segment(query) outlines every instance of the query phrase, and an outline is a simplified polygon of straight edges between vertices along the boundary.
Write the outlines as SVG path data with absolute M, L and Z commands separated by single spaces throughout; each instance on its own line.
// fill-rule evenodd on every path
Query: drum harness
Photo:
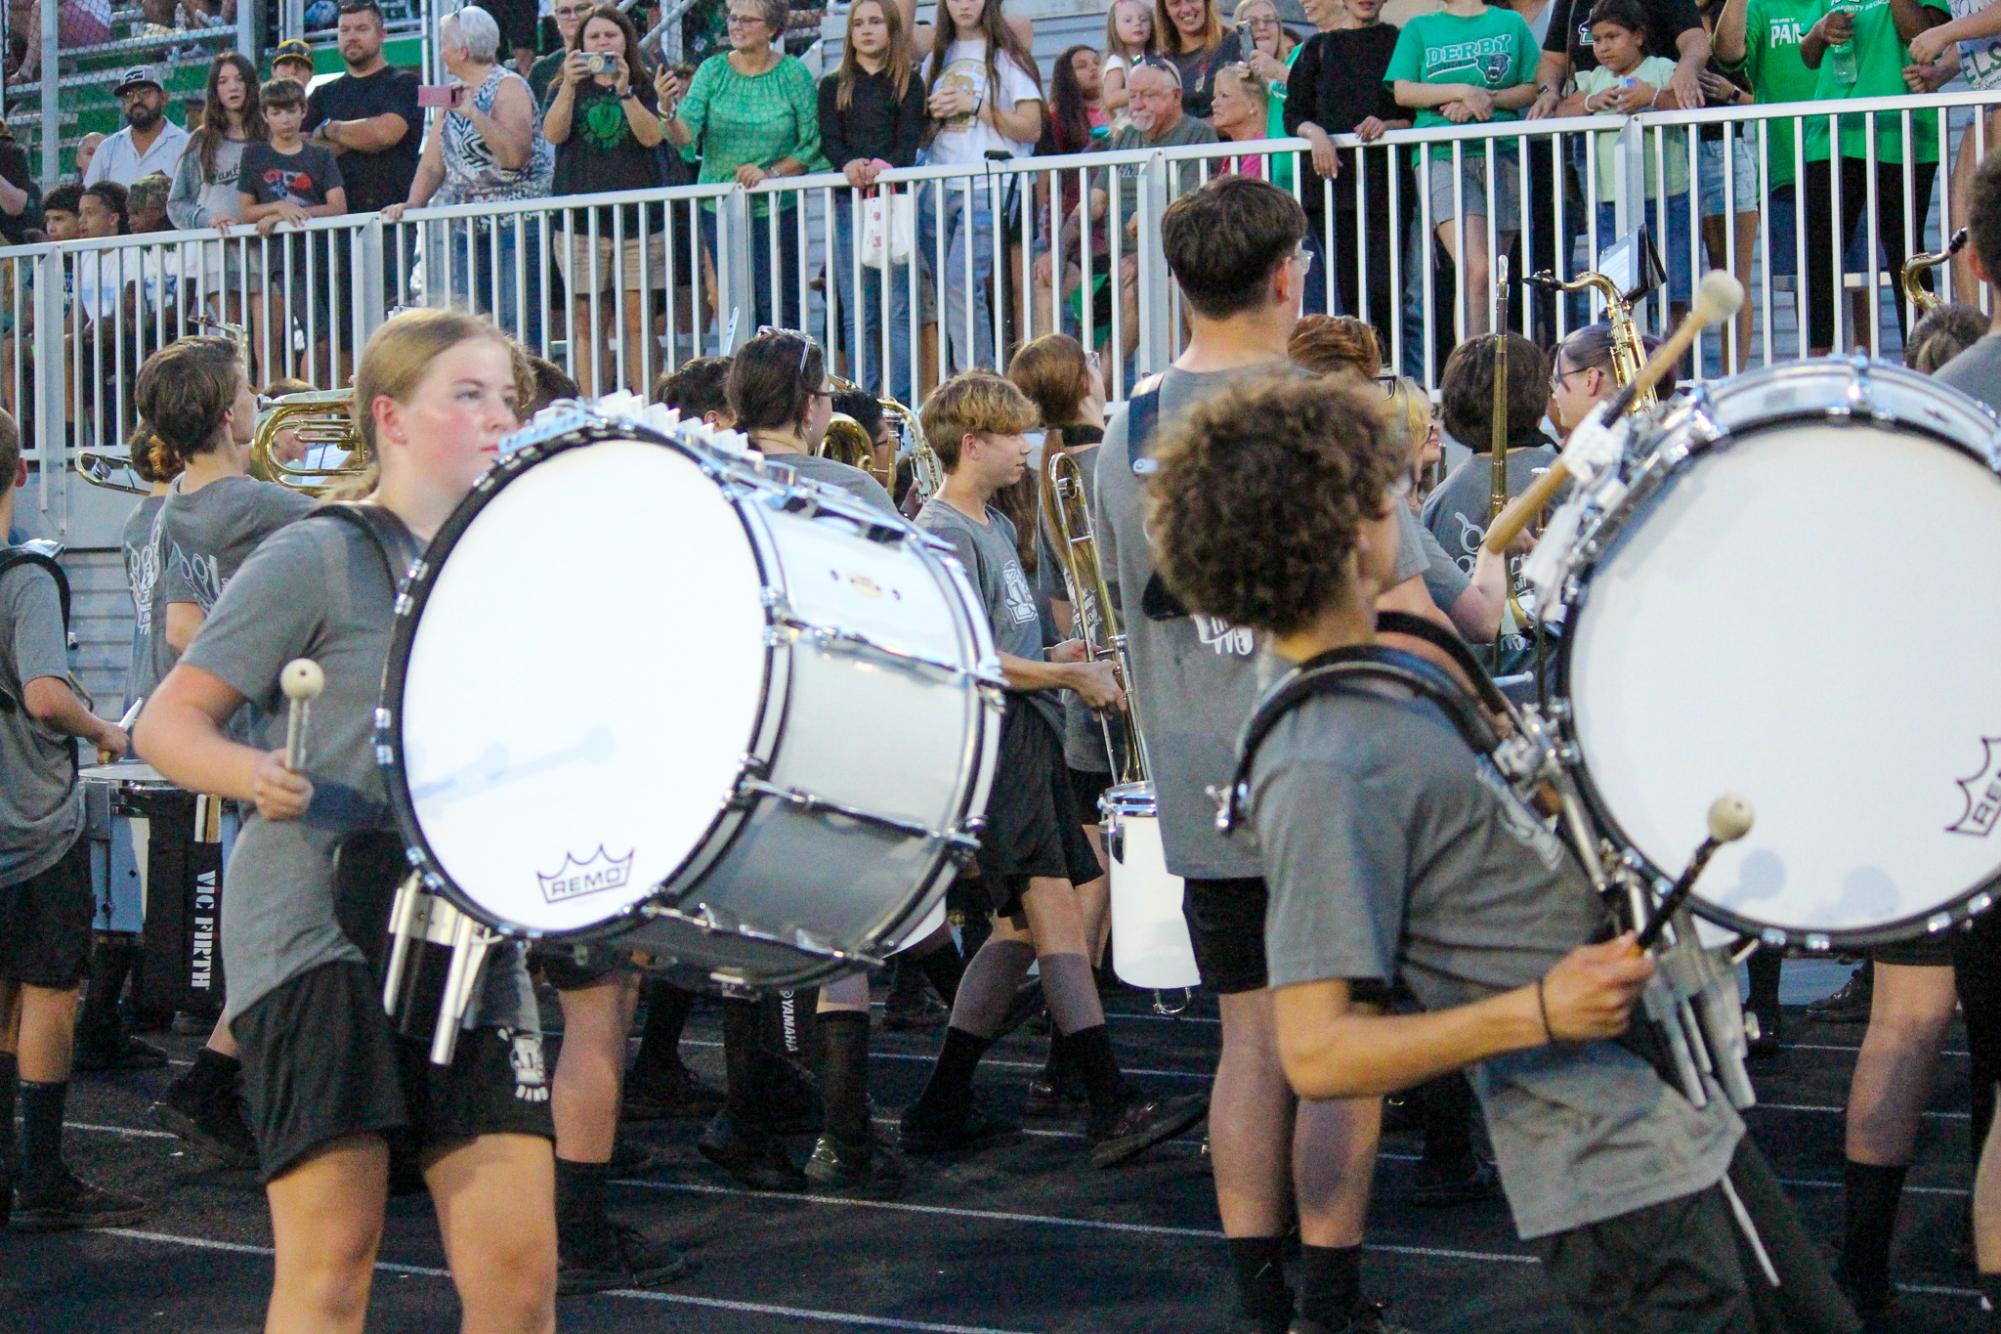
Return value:
M 1593 829 L 1559 759 L 1559 746 L 1535 710 L 1515 711 L 1461 640 L 1420 618 L 1389 611 L 1378 616 L 1378 630 L 1422 639 L 1450 655 L 1475 685 L 1472 697 L 1442 669 L 1417 654 L 1372 643 L 1338 648 L 1300 664 L 1268 689 L 1240 734 L 1238 764 L 1227 789 L 1217 794 L 1219 831 L 1228 836 L 1247 823 L 1250 776 L 1259 747 L 1283 718 L 1309 699 L 1332 693 L 1381 697 L 1383 685 L 1434 704 L 1476 757 L 1485 757 L 1533 810 L 1554 804 L 1560 827 L 1591 884 L 1615 919 L 1624 918 L 1650 942 L 1665 925 L 1672 937 L 1651 949 L 1658 969 L 1641 995 L 1649 1023 L 1629 1030 L 1628 1045 L 1697 1108 L 1708 1105 L 1710 1079 L 1739 1111 L 1756 1103 L 1745 1067 L 1748 1041 L 1733 968 L 1739 957 L 1702 946 L 1684 896 L 1719 839 L 1706 840 L 1675 886 L 1655 886 L 1660 901 L 1651 900 L 1635 865 L 1602 840 L 1593 848 Z M 1719 1182 L 1742 1234 L 1773 1287 L 1780 1280 L 1749 1212 L 1728 1173 Z M 1511 719 L 1515 731 L 1507 735 L 1495 718 Z

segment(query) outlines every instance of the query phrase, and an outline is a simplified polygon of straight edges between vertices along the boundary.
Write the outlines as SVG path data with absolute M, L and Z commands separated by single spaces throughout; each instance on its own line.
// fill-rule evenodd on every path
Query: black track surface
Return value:
M 563 1329 L 770 1332 L 863 1329 L 1105 1332 L 1227 1329 L 1232 1291 L 1198 1132 L 1117 1171 L 1090 1171 L 1076 1127 L 1040 1122 L 1025 1140 L 968 1159 L 913 1161 L 910 1183 L 895 1202 L 865 1203 L 745 1193 L 693 1151 L 698 1124 L 660 1121 L 632 1131 L 660 1155 L 653 1171 L 615 1187 L 614 1210 L 692 1248 L 697 1270 L 665 1290 L 562 1299 L 557 1312 Z M 133 1230 L 37 1237 L 0 1233 L 0 1330 L 258 1330 L 270 1273 L 270 1227 L 261 1193 L 250 1173 L 220 1171 L 151 1124 L 145 1109 L 179 1067 L 148 1074 L 80 1077 L 70 1096 L 69 1156 L 91 1178 L 150 1197 L 153 1215 Z M 1428 1212 L 1378 1201 L 1371 1214 L 1364 1286 L 1401 1323 L 1422 1331 L 1559 1331 L 1548 1290 L 1497 1202 Z M 1971 1328 L 1977 1321 L 1965 1222 L 1969 1185 L 1965 1043 L 1955 1029 L 1935 1087 L 1901 1216 L 1896 1271 L 1903 1290 L 1895 1328 L 1920 1332 Z M 1763 1106 L 1748 1119 L 1813 1232 L 1832 1245 L 1840 1229 L 1842 1107 L 1861 1027 L 1808 1024 L 1790 1008 L 1783 1052 L 1754 1066 Z M 392 1201 L 368 1322 L 373 1330 L 453 1329 L 458 1313 L 428 1202 L 422 1196 Z M 1132 995 L 1113 1002 L 1115 1044 L 1138 1083 L 1178 1092 L 1203 1086 L 1219 1036 L 1213 1004 L 1199 1001 L 1186 1018 L 1159 1019 Z M 878 1025 L 874 1082 L 878 1117 L 888 1117 L 916 1095 L 938 1035 L 884 1033 Z M 998 1047 L 981 1074 L 987 1101 L 1011 1113 L 1043 1051 L 1041 1040 L 1020 1034 Z M 720 1080 L 719 1034 L 711 1012 L 698 1008 L 683 1052 L 701 1072 Z M 1410 1171 L 1415 1142 L 1391 1136 L 1378 1175 L 1379 1195 Z M 1826 965 L 1787 968 L 1787 1001 L 1833 989 Z M 178 1062 L 193 1057 L 197 1039 L 164 1038 Z

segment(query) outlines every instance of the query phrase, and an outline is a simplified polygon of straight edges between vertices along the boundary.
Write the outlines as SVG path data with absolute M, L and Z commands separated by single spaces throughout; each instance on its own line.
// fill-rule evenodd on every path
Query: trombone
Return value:
M 1968 228 L 1961 227 L 1951 235 L 1944 249 L 1936 252 L 1923 252 L 1912 255 L 1903 265 L 1900 274 L 1900 284 L 1906 300 L 1921 314 L 1936 309 L 1945 303 L 1943 299 L 1925 287 L 1921 281 L 1923 274 L 1950 261 L 1965 247 L 1969 238 Z
M 1114 660 L 1127 700 L 1128 743 L 1121 758 L 1113 741 L 1111 720 L 1104 712 L 1098 715 L 1110 757 L 1119 757 L 1118 785 L 1149 782 L 1151 773 L 1126 635 L 1121 632 L 1096 547 L 1081 468 L 1076 459 L 1061 449 L 1050 450 L 1045 439 L 1045 456 L 1038 474 L 1042 507 L 1054 531 L 1055 547 L 1075 618 L 1076 631 L 1092 661 Z

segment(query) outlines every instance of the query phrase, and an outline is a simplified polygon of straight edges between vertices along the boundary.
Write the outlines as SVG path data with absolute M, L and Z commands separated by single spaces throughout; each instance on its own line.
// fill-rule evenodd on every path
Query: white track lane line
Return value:
M 918 1321 L 643 1290 L 612 1290 L 593 1295 L 690 1306 L 748 1314 L 755 1314 L 851 1326 L 922 1332 L 926 1334 L 1029 1334 L 1025 1331 Z M 134 1229 L 103 1229 L 98 1234 L 159 1244 L 269 1258 L 275 1254 L 272 1248 Z M 441 1268 L 377 1261 L 375 1269 L 393 1274 L 449 1279 L 449 1271 Z

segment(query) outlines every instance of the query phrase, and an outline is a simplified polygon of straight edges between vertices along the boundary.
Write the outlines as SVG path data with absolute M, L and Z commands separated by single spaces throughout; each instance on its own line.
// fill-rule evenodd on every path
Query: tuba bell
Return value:
M 275 399 L 259 419 L 250 448 L 249 473 L 257 479 L 277 483 L 311 496 L 319 496 L 340 483 L 362 477 L 373 463 L 352 417 L 352 390 L 302 392 Z M 284 459 L 277 454 L 279 436 L 290 430 L 305 449 L 301 459 Z

